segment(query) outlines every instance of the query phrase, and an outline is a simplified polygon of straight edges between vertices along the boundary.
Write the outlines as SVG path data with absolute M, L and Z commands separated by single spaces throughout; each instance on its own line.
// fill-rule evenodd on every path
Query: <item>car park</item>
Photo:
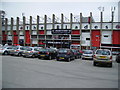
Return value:
M 23 57 L 33 57 L 34 58 L 38 56 L 38 53 L 40 48 L 38 47 L 30 47 L 26 48 L 26 49 L 22 54 Z
M 55 59 L 60 60 L 67 60 L 68 62 L 72 60 L 73 59 L 74 60 L 75 59 L 74 52 L 72 50 L 68 49 L 67 49 L 61 48 L 63 49 L 59 49 L 57 53 L 57 58 Z
M 0 48 L 0 54 L 5 55 L 9 55 L 10 51 L 13 50 L 13 46 L 2 46 L 4 47 Z
M 55 49 L 47 48 L 42 48 L 44 49 L 40 49 L 38 54 L 38 58 L 41 59 L 41 58 L 46 59 L 50 59 L 48 60 L 55 59 L 57 54 L 57 53 Z
M 95 66 L 99 64 L 108 65 L 110 67 L 112 67 L 112 54 L 110 50 L 108 49 L 97 49 L 95 52 L 94 56 L 93 65 Z
M 82 59 L 93 59 L 93 51 L 91 50 L 84 50 L 82 56 L 81 55 Z
M 120 63 L 120 52 L 116 57 L 116 62 L 119 63 Z

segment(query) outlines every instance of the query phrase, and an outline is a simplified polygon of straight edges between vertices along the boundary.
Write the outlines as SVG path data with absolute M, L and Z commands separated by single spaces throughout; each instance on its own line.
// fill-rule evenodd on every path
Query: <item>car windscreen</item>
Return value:
M 39 51 L 39 48 L 34 48 L 35 51 Z
M 67 50 L 63 49 L 62 50 L 58 50 L 58 53 L 67 53 Z
M 23 47 L 23 50 L 26 50 L 30 47 Z
M 95 53 L 97 54 L 102 55 L 110 55 L 110 52 L 106 50 L 99 50 Z
M 15 50 L 19 49 L 19 47 L 13 47 L 14 51 Z
M 47 52 L 49 51 L 50 52 L 55 50 L 51 49 L 41 49 L 38 51 L 42 52 L 40 51 Z
M 47 49 L 41 49 L 38 51 L 43 52 L 41 51 L 46 52 L 50 50 Z
M 20 50 L 25 50 L 25 48 L 23 47 L 21 47 Z
M 28 48 L 25 50 L 30 51 L 32 50 L 32 48 Z
M 93 54 L 93 52 L 91 51 L 84 51 L 84 54 Z

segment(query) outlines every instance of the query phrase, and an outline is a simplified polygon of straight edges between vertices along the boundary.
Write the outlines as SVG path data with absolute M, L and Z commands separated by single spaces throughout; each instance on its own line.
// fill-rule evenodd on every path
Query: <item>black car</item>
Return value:
M 120 63 L 120 52 L 116 57 L 116 62 L 119 63 Z
M 57 56 L 57 58 L 55 59 L 60 60 L 67 60 L 68 62 L 72 60 L 73 59 L 74 60 L 75 59 L 74 52 L 72 50 L 68 49 L 59 49 L 57 53 L 58 53 Z
M 41 59 L 41 58 L 46 59 L 50 59 L 48 60 L 55 59 L 56 58 L 57 52 L 56 50 L 49 48 L 42 48 L 44 49 L 40 49 L 38 53 L 38 58 Z

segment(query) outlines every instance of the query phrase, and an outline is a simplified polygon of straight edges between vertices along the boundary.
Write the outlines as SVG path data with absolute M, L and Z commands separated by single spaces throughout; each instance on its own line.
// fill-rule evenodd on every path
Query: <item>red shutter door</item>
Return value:
M 78 41 L 72 41 L 72 44 L 75 45 L 80 45 L 80 42 Z
M 7 40 L 6 36 L 7 36 L 5 33 L 5 31 L 2 31 L 2 40 L 6 41 Z
M 40 30 L 39 33 L 40 34 L 44 35 L 42 34 L 44 34 L 44 30 Z
M 27 33 L 25 33 L 26 37 L 26 44 L 30 44 L 30 31 L 28 30 L 24 31 Z
M 13 36 L 14 34 L 13 39 L 13 44 L 17 44 L 18 42 L 18 36 L 16 31 L 13 31 Z
M 95 47 L 100 47 L 100 30 L 92 30 L 91 34 L 92 32 L 91 36 L 92 34 L 91 38 L 92 46 Z
M 72 30 L 72 34 L 76 34 L 74 35 L 80 34 L 80 31 L 78 30 Z
M 112 41 L 114 41 L 111 43 L 116 44 L 120 44 L 120 31 L 118 30 L 114 30 L 113 33 Z

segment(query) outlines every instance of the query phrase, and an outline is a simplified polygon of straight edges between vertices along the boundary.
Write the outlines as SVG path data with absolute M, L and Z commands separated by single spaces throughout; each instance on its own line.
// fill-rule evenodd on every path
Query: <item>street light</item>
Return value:
M 104 11 L 104 7 L 100 7 L 102 6 L 98 7 L 99 11 L 103 12 Z
M 114 21 L 114 17 L 115 7 L 111 7 L 112 17 L 111 23 L 112 22 Z
M 104 7 L 100 7 L 102 6 L 98 7 L 98 8 L 100 12 L 100 18 L 101 26 L 100 35 L 102 35 L 102 28 L 103 16 Z M 100 43 L 100 47 L 101 49 L 101 44 L 102 38 L 101 36 Z

